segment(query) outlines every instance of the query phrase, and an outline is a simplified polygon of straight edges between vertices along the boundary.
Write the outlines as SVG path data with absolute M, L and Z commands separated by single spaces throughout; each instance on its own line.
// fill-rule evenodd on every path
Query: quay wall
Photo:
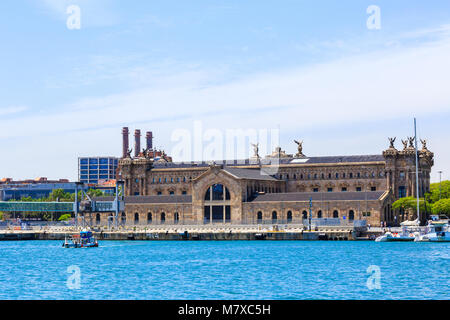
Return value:
M 148 240 L 152 241 L 171 240 L 357 240 L 365 236 L 361 234 L 355 237 L 355 233 L 351 231 L 341 232 L 265 232 L 198 232 L 192 233 L 186 232 L 182 233 L 168 232 L 131 232 L 94 232 L 94 236 L 99 240 Z M 63 240 L 72 233 L 58 232 L 46 232 L 32 231 L 30 232 L 0 232 L 0 241 L 43 240 Z

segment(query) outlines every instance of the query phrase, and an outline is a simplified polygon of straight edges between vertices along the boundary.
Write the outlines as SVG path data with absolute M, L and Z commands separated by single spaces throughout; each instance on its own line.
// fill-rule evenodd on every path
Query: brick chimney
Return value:
M 135 149 L 134 151 L 135 157 L 138 157 L 140 152 L 140 143 L 141 131 L 138 129 L 136 129 L 134 134 L 135 140 Z
M 129 148 L 129 132 L 128 127 L 123 127 L 122 131 L 123 141 L 122 145 L 123 149 L 122 157 L 125 158 L 127 157 L 127 153 Z
M 146 144 L 147 150 L 152 150 L 153 148 L 153 135 L 151 131 L 150 131 L 146 133 Z

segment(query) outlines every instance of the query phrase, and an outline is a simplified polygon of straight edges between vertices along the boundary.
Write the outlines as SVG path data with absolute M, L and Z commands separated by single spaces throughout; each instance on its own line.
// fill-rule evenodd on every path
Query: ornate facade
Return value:
M 255 156 L 251 159 L 220 164 L 214 163 L 175 163 L 163 158 L 155 159 L 145 156 L 145 152 L 136 157 L 131 157 L 130 153 L 119 161 L 119 177 L 124 181 L 126 200 L 126 204 L 122 219 L 125 224 L 198 224 L 221 223 L 243 224 L 264 223 L 300 223 L 312 213 L 312 218 L 337 218 L 351 220 L 366 220 L 373 225 L 378 225 L 382 222 L 392 225 L 400 223 L 402 218 L 390 207 L 397 198 L 408 196 L 416 196 L 415 163 L 415 150 L 410 139 L 404 146 L 403 150 L 397 150 L 394 146 L 395 139 L 391 139 L 391 146 L 380 155 L 318 157 L 308 157 L 303 154 L 302 142 L 296 142 L 299 148 L 296 155 L 286 154 L 281 148 L 277 148 L 272 154 L 262 159 L 258 156 L 258 149 L 255 144 Z M 430 172 L 433 165 L 433 153 L 426 148 L 426 141 L 422 141 L 424 147 L 419 152 L 419 197 L 429 190 L 430 182 Z

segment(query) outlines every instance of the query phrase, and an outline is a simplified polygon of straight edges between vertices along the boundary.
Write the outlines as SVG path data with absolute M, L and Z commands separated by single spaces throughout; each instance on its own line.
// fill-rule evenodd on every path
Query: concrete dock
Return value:
M 334 240 L 358 240 L 369 239 L 369 234 L 361 230 L 355 230 L 354 228 L 345 226 L 321 227 L 311 231 L 300 227 L 288 228 L 273 227 L 269 228 L 263 228 L 259 226 L 208 227 L 202 226 L 186 226 L 166 227 L 160 226 L 153 228 L 132 228 L 117 230 L 92 230 L 95 237 L 99 240 L 152 240 L 156 241 L 163 240 Z M 45 228 L 37 230 L 0 230 L 0 241 L 41 240 L 63 240 L 67 237 L 78 232 L 73 228 Z

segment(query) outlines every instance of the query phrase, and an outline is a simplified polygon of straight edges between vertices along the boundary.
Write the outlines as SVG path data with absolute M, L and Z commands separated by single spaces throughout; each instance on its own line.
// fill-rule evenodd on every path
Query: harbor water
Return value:
M 0 246 L 0 299 L 229 299 L 450 299 L 450 243 L 377 243 L 369 241 L 100 241 L 100 248 L 72 249 L 61 248 L 62 241 L 3 241 Z

